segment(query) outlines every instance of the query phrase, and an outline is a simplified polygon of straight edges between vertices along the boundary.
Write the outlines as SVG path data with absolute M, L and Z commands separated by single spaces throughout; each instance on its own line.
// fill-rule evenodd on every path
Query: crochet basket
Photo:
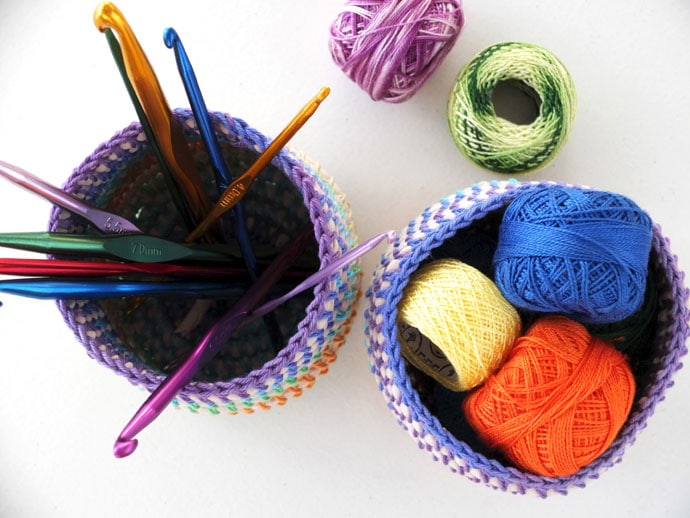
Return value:
M 286 344 L 276 353 L 261 318 L 238 330 L 225 347 L 179 394 L 173 404 L 195 410 L 206 409 L 212 413 L 247 413 L 284 404 L 290 396 L 298 396 L 315 382 L 316 376 L 326 373 L 350 328 L 360 290 L 360 263 L 354 262 L 314 288 L 280 306 L 274 313 Z M 213 302 L 198 325 L 185 336 L 174 331 L 196 302 L 189 298 L 171 296 L 99 300 L 60 300 L 58 306 L 66 321 L 92 358 L 136 385 L 151 391 L 189 354 L 216 319 L 244 292 L 239 287 L 237 294 Z M 357 242 L 348 202 L 329 176 L 316 164 L 295 152 L 282 150 L 258 177 L 241 203 L 252 246 L 277 254 L 306 227 L 313 226 L 315 240 L 306 258 L 313 270 L 350 250 Z M 74 171 L 64 189 L 94 206 L 125 216 L 147 233 L 181 242 L 189 231 L 174 205 L 156 157 L 139 124 L 135 122 L 105 142 Z M 241 120 L 222 113 L 212 113 L 212 122 L 231 174 L 239 177 L 271 141 Z M 211 200 L 218 199 L 209 160 L 190 110 L 176 110 L 174 116 L 180 121 Z M 50 231 L 72 233 L 95 233 L 94 229 L 79 217 L 55 207 L 48 222 Z M 286 292 L 290 286 L 279 286 L 267 298 Z
M 425 379 L 402 358 L 397 325 L 397 307 L 410 276 L 431 253 L 460 230 L 472 228 L 497 229 L 504 208 L 519 193 L 554 183 L 522 182 L 511 180 L 481 183 L 441 200 L 412 221 L 396 242 L 385 253 L 373 276 L 373 282 L 367 292 L 368 302 L 365 314 L 367 343 L 372 369 L 388 405 L 400 424 L 422 448 L 428 451 L 434 459 L 446 465 L 454 472 L 493 488 L 518 494 L 535 493 L 543 497 L 553 493 L 566 493 L 570 488 L 581 487 L 620 460 L 626 447 L 634 442 L 637 433 L 643 428 L 672 383 L 671 377 L 681 366 L 681 357 L 687 353 L 686 341 L 689 335 L 688 289 L 683 284 L 683 275 L 658 225 L 654 225 L 651 267 L 656 278 L 658 299 L 654 336 L 648 348 L 631 360 L 637 386 L 634 404 L 626 423 L 615 440 L 603 455 L 568 477 L 543 477 L 522 471 L 476 442 L 468 426 L 463 433 L 450 433 L 435 414 Z

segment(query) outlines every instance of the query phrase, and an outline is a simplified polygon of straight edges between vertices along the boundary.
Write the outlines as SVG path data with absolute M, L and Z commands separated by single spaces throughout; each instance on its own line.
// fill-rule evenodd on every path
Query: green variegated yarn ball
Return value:
M 538 169 L 552 160 L 565 142 L 575 119 L 576 95 L 572 78 L 558 58 L 549 51 L 534 44 L 518 42 L 505 42 L 486 48 L 465 65 L 459 74 L 450 94 L 448 105 L 448 118 L 451 135 L 457 146 L 468 158 L 481 167 L 498 173 L 519 173 Z M 518 124 L 498 115 L 494 105 L 493 91 L 503 84 L 512 85 L 531 97 L 538 111 L 534 120 L 527 124 Z

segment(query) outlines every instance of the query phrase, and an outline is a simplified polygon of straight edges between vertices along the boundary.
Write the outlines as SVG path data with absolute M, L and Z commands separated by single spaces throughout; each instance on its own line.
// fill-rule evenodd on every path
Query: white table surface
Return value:
M 51 302 L 4 296 L 0 319 L 3 352 L 0 375 L 0 517 L 89 516 L 562 516 L 690 516 L 690 411 L 690 368 L 676 373 L 676 383 L 618 466 L 566 497 L 511 496 L 470 482 L 435 462 L 396 424 L 371 376 L 364 341 L 362 307 L 336 364 L 304 396 L 276 409 L 252 415 L 213 416 L 170 410 L 141 435 L 140 449 L 123 461 L 112 457 L 112 442 L 146 394 L 87 357 Z M 328 27 L 343 5 L 340 1 L 119 1 L 148 55 L 172 106 L 188 106 L 171 53 L 162 43 L 163 28 L 174 25 L 185 42 L 209 107 L 241 117 L 266 134 L 273 136 L 322 85 L 329 85 L 333 93 L 291 143 L 324 165 L 348 196 L 361 239 L 387 229 L 399 229 L 437 199 L 479 181 L 501 177 L 475 167 L 453 146 L 444 116 L 448 93 L 460 67 L 486 46 L 505 40 L 531 41 L 552 50 L 564 62 L 575 80 L 579 105 L 573 133 L 552 165 L 520 179 L 554 179 L 617 191 L 636 200 L 662 226 L 683 269 L 690 267 L 688 150 L 690 146 L 690 30 L 690 4 L 685 0 L 572 2 L 467 0 L 465 30 L 442 66 L 411 100 L 397 105 L 374 102 L 335 66 L 327 49 Z M 136 118 L 104 39 L 91 23 L 95 1 L 1 0 L 0 5 L 0 156 L 58 185 L 101 142 Z M 0 231 L 44 230 L 50 207 L 46 202 L 5 182 L 0 187 Z M 379 250 L 364 259 L 365 288 L 379 257 Z

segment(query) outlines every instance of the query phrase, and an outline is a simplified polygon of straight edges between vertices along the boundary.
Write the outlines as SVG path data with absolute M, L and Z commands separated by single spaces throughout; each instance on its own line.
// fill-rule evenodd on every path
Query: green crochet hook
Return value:
M 160 238 L 142 234 L 102 236 L 40 232 L 0 233 L 0 246 L 50 254 L 70 254 L 114 257 L 125 260 L 145 263 L 166 262 L 178 260 L 219 261 L 231 261 L 234 257 L 219 250 L 202 249 L 193 245 L 186 245 L 177 243 Z

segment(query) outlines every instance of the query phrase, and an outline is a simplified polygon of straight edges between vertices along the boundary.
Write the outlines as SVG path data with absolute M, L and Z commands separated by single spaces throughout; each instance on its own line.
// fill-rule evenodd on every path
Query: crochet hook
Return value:
M 143 234 L 130 234 L 102 236 L 40 232 L 0 233 L 0 246 L 24 250 L 53 254 L 80 254 L 115 257 L 129 261 L 149 263 L 154 262 L 165 262 L 177 260 L 221 261 L 228 261 L 232 258 L 221 252 L 177 243 L 163 239 Z
M 201 299 L 221 298 L 246 286 L 244 282 L 200 282 L 178 281 L 129 281 L 101 279 L 72 279 L 30 278 L 28 279 L 18 279 L 0 280 L 0 293 L 9 294 L 43 300 L 60 299 L 74 299 L 78 300 L 111 298 L 129 296 L 173 295 L 180 296 L 191 296 Z
M 298 113 L 268 146 L 247 171 L 234 181 L 227 187 L 214 207 L 185 240 L 189 242 L 193 242 L 206 232 L 212 223 L 241 200 L 257 176 L 268 164 L 315 112 L 323 100 L 329 95 L 330 91 L 329 87 L 323 87 Z
M 110 234 L 141 233 L 141 231 L 136 225 L 125 218 L 100 209 L 92 207 L 77 198 L 46 182 L 22 168 L 0 160 L 0 176 L 1 176 L 22 187 L 65 209 L 86 219 L 102 232 Z
M 94 14 L 94 23 L 101 32 L 111 29 L 118 35 L 122 54 L 128 76 L 155 135 L 156 140 L 168 166 L 189 210 L 193 220 L 200 222 L 210 210 L 211 206 L 193 160 L 189 153 L 188 146 L 181 127 L 173 116 L 158 80 L 148 59 L 134 33 L 121 11 L 112 2 L 104 2 L 99 5 Z
M 180 37 L 173 28 L 167 28 L 164 32 L 164 41 L 166 46 L 174 50 L 178 69 L 203 141 L 211 159 L 217 185 L 222 192 L 232 182 L 232 177 L 223 158 L 220 146 L 212 127 L 208 110 L 192 66 Z M 242 206 L 239 202 L 230 211 L 235 236 L 238 242 L 251 281 L 256 282 L 260 272 L 245 222 Z M 278 323 L 274 315 L 266 315 L 264 319 L 275 351 L 278 352 L 284 345 L 284 339 Z
M 328 264 L 284 295 L 270 301 L 255 309 L 256 305 L 275 282 L 304 245 L 304 236 L 295 240 L 289 248 L 267 268 L 260 278 L 216 324 L 211 328 L 192 353 L 179 368 L 159 385 L 140 408 L 118 436 L 114 446 L 114 455 L 119 458 L 132 454 L 138 445 L 136 435 L 157 418 L 185 385 L 190 382 L 198 370 L 214 356 L 221 349 L 228 339 L 242 324 L 266 314 L 296 295 L 326 280 L 337 271 L 371 250 L 385 239 L 392 242 L 397 234 L 393 231 L 388 231 L 373 237 Z
M 55 259 L 0 258 L 0 275 L 68 277 L 70 276 L 89 277 L 121 276 L 130 274 L 192 278 L 203 278 L 210 277 L 219 279 L 232 278 L 247 278 L 245 268 L 220 265 L 190 265 L 163 263 L 127 263 L 61 260 Z M 283 277 L 294 279 L 305 279 L 313 270 L 290 268 Z
M 173 202 L 188 228 L 193 228 L 194 225 L 188 212 L 182 196 L 157 142 L 153 131 L 130 80 L 128 76 L 119 42 L 111 29 L 105 31 L 106 40 L 110 49 L 112 56 L 136 113 L 147 140 L 151 146 L 154 152 L 163 173 L 163 177 Z

